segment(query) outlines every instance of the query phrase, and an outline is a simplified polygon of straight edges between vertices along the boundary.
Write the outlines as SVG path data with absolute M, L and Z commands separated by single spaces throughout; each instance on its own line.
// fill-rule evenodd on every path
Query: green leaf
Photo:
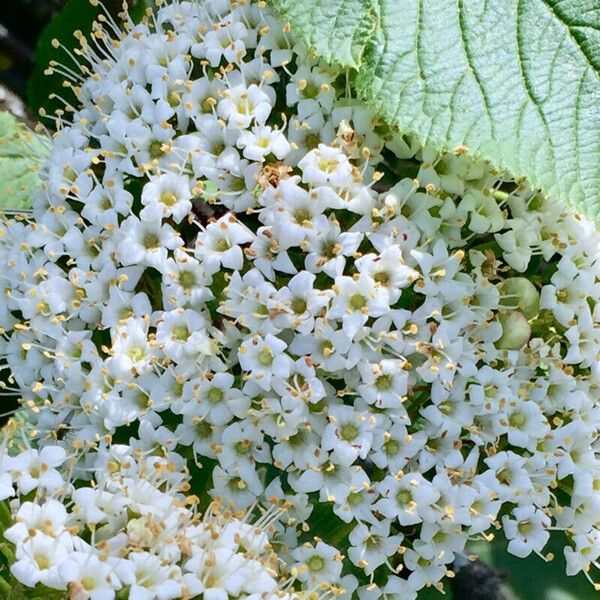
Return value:
M 479 556 L 481 560 L 490 566 L 506 574 L 507 587 L 504 592 L 508 600 L 592 600 L 598 598 L 598 594 L 583 574 L 570 577 L 566 575 L 566 566 L 563 550 L 567 542 L 563 532 L 552 532 L 549 542 L 543 552 L 554 554 L 554 559 L 547 563 L 534 553 L 524 559 L 513 556 L 507 552 L 507 541 L 499 532 L 492 543 L 480 542 L 469 545 L 469 552 Z
M 11 114 L 7 112 L 0 112 L 0 211 L 4 210 L 30 208 L 33 194 L 39 185 L 37 170 L 39 164 L 44 158 L 47 152 L 40 136 L 30 131 Z
M 270 0 L 309 48 L 326 60 L 348 67 L 359 66 L 356 83 L 359 94 L 385 119 L 422 141 L 448 151 L 460 146 L 519 177 L 526 177 L 532 185 L 574 206 L 596 219 L 600 212 L 600 20 L 597 0 L 315 0 Z

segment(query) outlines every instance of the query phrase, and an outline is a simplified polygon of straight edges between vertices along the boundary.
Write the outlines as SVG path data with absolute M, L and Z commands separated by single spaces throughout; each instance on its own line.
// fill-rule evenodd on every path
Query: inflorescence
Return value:
M 263 594 L 413 599 L 425 585 L 443 589 L 457 554 L 468 552 L 467 543 L 503 533 L 513 555 L 543 555 L 552 528 L 567 532 L 567 573 L 590 573 L 600 554 L 600 463 L 595 449 L 600 425 L 600 287 L 599 234 L 589 221 L 467 155 L 463 147 L 445 155 L 418 144 L 382 122 L 352 94 L 352 75 L 322 64 L 299 45 L 263 2 L 171 0 L 136 25 L 124 14 L 124 31 L 106 14 L 73 56 L 77 69 L 53 64 L 76 95 L 78 103 L 65 102 L 32 212 L 0 223 L 0 259 L 5 302 L 0 306 L 1 348 L 14 387 L 31 413 L 30 449 L 3 459 L 0 487 L 16 521 L 4 534 L 17 548 L 11 573 L 24 585 L 70 590 L 74 599 L 110 600 L 125 589 L 133 599 L 203 598 L 217 600 Z

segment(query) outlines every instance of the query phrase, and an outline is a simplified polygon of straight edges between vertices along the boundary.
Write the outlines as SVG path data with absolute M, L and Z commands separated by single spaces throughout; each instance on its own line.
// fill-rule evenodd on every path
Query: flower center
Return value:
M 134 347 L 136 348 L 131 348 L 127 353 L 133 362 L 137 362 L 143 359 L 145 355 L 145 353 L 144 349 L 139 347 Z
M 510 415 L 509 420 L 510 425 L 515 428 L 520 428 L 524 426 L 526 421 L 525 415 L 521 412 L 515 412 Z
M 303 97 L 309 99 L 314 99 L 318 96 L 319 92 L 319 88 L 316 84 L 312 82 L 308 82 L 302 91 Z
M 96 579 L 90 576 L 85 576 L 80 580 L 81 586 L 85 589 L 83 590 L 89 591 L 94 590 L 96 587 Z
M 273 362 L 274 357 L 271 351 L 267 348 L 263 350 L 262 350 L 258 357 L 259 359 L 259 363 L 264 366 L 270 366 Z
M 384 284 L 388 283 L 390 278 L 389 273 L 388 273 L 384 271 L 380 271 L 374 275 L 374 280 L 378 283 Z
M 292 311 L 296 314 L 303 314 L 307 308 L 307 303 L 302 297 L 298 297 L 293 299 L 291 303 L 291 307 Z
M 186 341 L 190 336 L 190 332 L 187 326 L 183 325 L 173 327 L 172 334 L 172 339 L 180 341 Z
M 172 91 L 167 95 L 167 100 L 169 104 L 172 108 L 179 106 L 181 102 L 181 98 L 180 94 L 174 91 Z
M 346 441 L 353 441 L 358 435 L 359 431 L 357 427 L 352 423 L 347 423 L 341 427 L 340 432 L 341 438 Z
M 383 444 L 383 449 L 387 455 L 393 455 L 397 454 L 400 450 L 400 445 L 397 439 L 390 439 Z
M 151 142 L 149 149 L 150 156 L 154 159 L 158 159 L 164 155 L 164 151 L 162 149 L 162 144 L 159 140 L 155 140 Z
M 354 491 L 349 494 L 347 499 L 350 506 L 355 506 L 359 504 L 362 500 L 362 493 L 359 491 Z
M 367 303 L 365 297 L 358 293 L 350 296 L 349 303 L 350 307 L 354 310 L 360 310 L 365 307 Z
M 385 391 L 389 390 L 392 386 L 392 378 L 390 374 L 385 374 L 378 376 L 375 383 L 376 387 L 379 391 Z
M 301 446 L 304 442 L 306 437 L 304 430 L 300 430 L 295 434 L 288 438 L 288 442 L 289 446 L 293 448 L 297 448 Z
M 228 484 L 229 488 L 235 492 L 236 491 L 242 491 L 246 489 L 247 487 L 246 483 L 239 477 L 233 477 L 229 482 Z
M 318 168 L 322 171 L 328 174 L 334 173 L 339 163 L 337 159 L 322 159 L 318 164 Z
M 195 430 L 199 438 L 202 439 L 210 437 L 212 433 L 212 428 L 210 424 L 206 421 L 198 421 L 195 427 Z
M 212 387 L 209 391 L 207 395 L 209 402 L 213 404 L 216 404 L 223 401 L 224 397 L 224 393 L 220 388 Z
M 171 207 L 177 203 L 177 197 L 174 193 L 170 192 L 165 192 L 161 195 L 160 199 L 161 203 L 168 207 Z
M 44 570 L 49 568 L 50 566 L 50 561 L 47 555 L 41 553 L 37 553 L 34 555 L 34 559 L 38 566 L 40 570 Z
M 308 560 L 307 565 L 311 571 L 315 572 L 319 572 L 323 570 L 325 566 L 325 560 L 320 556 L 315 555 Z
M 196 277 L 193 271 L 183 271 L 179 273 L 178 281 L 181 287 L 188 290 L 195 286 L 196 282 Z
M 133 315 L 133 310 L 129 307 L 123 307 L 119 312 L 119 320 L 124 321 L 126 320 Z
M 413 499 L 412 493 L 409 490 L 403 489 L 396 494 L 396 499 L 399 505 L 403 507 L 408 505 Z
M 321 139 L 318 133 L 311 133 L 306 136 L 305 141 L 306 147 L 310 150 L 316 149 L 321 142 Z
M 231 247 L 229 243 L 225 238 L 222 238 L 217 241 L 215 245 L 215 249 L 220 252 L 225 252 L 231 248 L 229 247 Z
M 520 534 L 524 536 L 529 534 L 533 531 L 534 527 L 533 523 L 529 520 L 525 520 L 518 523 L 517 528 Z
M 143 244 L 146 249 L 154 249 L 158 247 L 160 243 L 159 236 L 154 233 L 145 233 L 143 240 Z
M 305 221 L 310 221 L 311 217 L 311 213 L 308 209 L 304 208 L 299 208 L 294 213 L 294 218 L 295 222 L 299 225 L 304 225 Z

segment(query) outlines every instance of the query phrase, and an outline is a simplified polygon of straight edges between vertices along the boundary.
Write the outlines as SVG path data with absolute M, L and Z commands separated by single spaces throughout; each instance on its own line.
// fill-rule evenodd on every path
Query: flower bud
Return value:
M 528 320 L 537 315 L 539 311 L 539 299 L 540 295 L 533 283 L 524 277 L 513 277 L 505 280 L 499 285 L 501 296 L 500 305 L 513 310 L 519 310 Z
M 531 328 L 525 317 L 522 313 L 515 311 L 510 311 L 505 313 L 500 313 L 497 318 L 502 327 L 502 336 L 497 340 L 495 344 L 497 348 L 507 350 L 517 350 L 524 346 L 529 341 L 531 334 Z

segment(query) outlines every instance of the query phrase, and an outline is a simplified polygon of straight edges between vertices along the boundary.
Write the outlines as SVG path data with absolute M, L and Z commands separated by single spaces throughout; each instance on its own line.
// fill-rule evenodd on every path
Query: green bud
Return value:
M 539 311 L 539 292 L 531 281 L 524 277 L 513 277 L 505 280 L 498 286 L 501 294 L 500 305 L 513 310 L 518 310 L 528 319 L 535 317 Z
M 500 349 L 511 350 L 517 350 L 523 347 L 529 341 L 531 334 L 531 328 L 526 318 L 522 313 L 515 311 L 498 314 L 497 319 L 502 327 L 502 335 L 495 343 L 496 347 Z

